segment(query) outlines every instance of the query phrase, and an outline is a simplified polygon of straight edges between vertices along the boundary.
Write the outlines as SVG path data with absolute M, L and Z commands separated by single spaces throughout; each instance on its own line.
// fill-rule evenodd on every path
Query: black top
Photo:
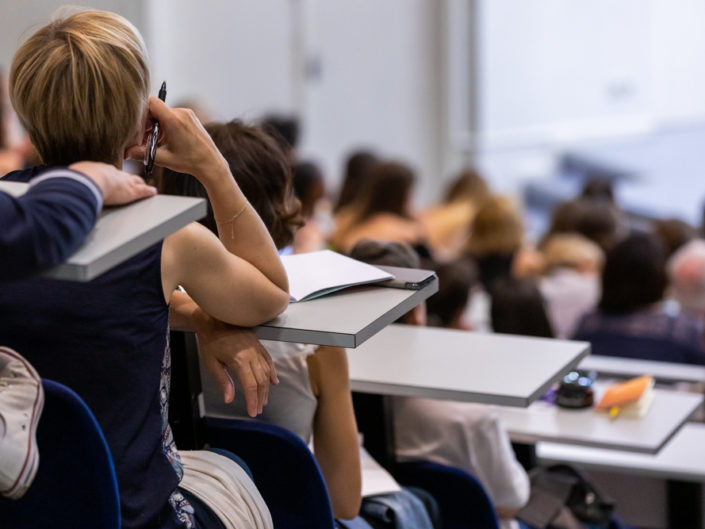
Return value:
M 161 241 L 90 282 L 84 283 L 38 278 L 9 282 L 0 287 L 0 341 L 26 356 L 42 376 L 63 383 L 77 392 L 94 413 L 106 437 L 116 467 L 124 529 L 181 528 L 175 509 L 179 509 L 183 520 L 183 497 L 176 491 L 181 470 L 167 421 L 170 357 L 168 350 L 168 307 L 164 300 L 161 282 Z

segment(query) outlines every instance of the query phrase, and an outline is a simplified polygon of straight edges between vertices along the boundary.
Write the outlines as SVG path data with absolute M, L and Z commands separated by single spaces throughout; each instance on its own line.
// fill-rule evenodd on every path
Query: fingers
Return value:
M 126 151 L 126 156 L 130 159 L 140 161 L 144 161 L 146 154 L 146 146 L 142 145 L 135 145 L 131 147 Z
M 234 384 L 225 366 L 214 358 L 212 357 L 206 357 L 204 364 L 207 370 L 216 381 L 222 392 L 225 404 L 233 401 L 235 393 L 235 389 Z
M 255 418 L 260 409 L 258 401 L 258 384 L 255 376 L 250 366 L 246 365 L 247 366 L 242 366 L 235 372 L 243 389 L 248 415 Z
M 161 125 L 167 126 L 173 119 L 173 110 L 157 97 L 151 96 L 148 101 L 148 109 L 151 116 L 159 121 Z
M 277 374 L 276 368 L 270 354 L 268 352 L 262 345 L 260 348 L 260 353 L 261 357 L 265 360 L 269 368 L 270 372 L 270 383 L 275 385 L 280 383 Z

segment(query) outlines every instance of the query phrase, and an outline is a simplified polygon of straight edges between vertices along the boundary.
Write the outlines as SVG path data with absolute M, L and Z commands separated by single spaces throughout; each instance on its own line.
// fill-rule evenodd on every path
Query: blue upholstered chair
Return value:
M 313 455 L 305 443 L 297 436 L 284 428 L 256 421 L 206 418 L 206 437 L 212 447 L 225 449 L 241 457 L 252 471 L 255 483 L 270 510 L 275 527 L 290 529 L 334 529 L 335 525 L 329 498 L 323 476 Z
M 25 495 L 20 500 L 11 500 L 0 497 L 0 526 L 15 529 L 57 529 L 61 528 L 82 529 L 121 529 L 119 497 L 116 476 L 111 456 L 101 429 L 91 411 L 76 393 L 61 384 L 48 380 L 42 380 L 45 393 L 45 405 L 38 425 L 37 438 L 40 457 L 38 471 L 34 481 Z
M 395 467 L 394 476 L 402 485 L 418 487 L 427 491 L 435 498 L 439 505 L 443 529 L 498 529 L 498 522 L 494 508 L 482 485 L 470 474 L 460 469 L 427 461 L 399 462 Z

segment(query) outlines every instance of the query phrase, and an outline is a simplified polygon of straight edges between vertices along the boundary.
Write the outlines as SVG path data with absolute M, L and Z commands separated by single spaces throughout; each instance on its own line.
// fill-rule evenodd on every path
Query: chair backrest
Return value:
M 427 491 L 435 498 L 439 505 L 443 529 L 498 529 L 499 525 L 493 505 L 484 489 L 477 479 L 463 470 L 428 461 L 401 462 L 395 466 L 394 476 L 402 485 L 418 487 Z
M 284 428 L 256 421 L 206 418 L 206 436 L 211 447 L 226 449 L 242 458 L 251 469 L 257 487 L 269 508 L 273 519 L 274 526 L 289 529 L 333 529 L 335 524 L 325 482 L 314 456 L 304 442 L 297 436 Z
M 39 467 L 34 481 L 25 495 L 19 500 L 0 499 L 0 526 L 15 529 L 96 529 L 121 529 L 119 496 L 116 477 L 111 455 L 101 429 L 91 411 L 76 393 L 61 384 L 48 380 L 42 380 L 45 393 L 45 405 L 37 428 L 37 440 L 39 452 Z

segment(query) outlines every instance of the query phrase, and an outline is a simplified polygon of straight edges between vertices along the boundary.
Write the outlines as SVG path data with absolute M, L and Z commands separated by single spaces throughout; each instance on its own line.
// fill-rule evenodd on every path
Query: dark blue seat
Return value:
M 498 529 L 498 522 L 494 508 L 486 492 L 478 480 L 468 473 L 460 469 L 428 461 L 400 462 L 395 467 L 394 477 L 403 485 L 417 487 L 427 491 L 435 498 L 439 505 L 443 529 Z
M 33 483 L 25 495 L 19 500 L 11 500 L 0 497 L 0 526 L 15 529 L 57 529 L 61 528 L 82 529 L 121 529 L 119 496 L 115 472 L 111 456 L 103 434 L 92 412 L 75 392 L 59 383 L 44 379 L 45 405 L 38 427 L 37 436 L 40 458 L 38 471 Z
M 225 449 L 240 456 L 247 464 L 253 473 L 255 483 L 270 510 L 275 527 L 290 529 L 335 529 L 335 524 L 325 482 L 314 456 L 304 442 L 297 436 L 284 428 L 256 421 L 206 418 L 206 437 L 212 447 Z

